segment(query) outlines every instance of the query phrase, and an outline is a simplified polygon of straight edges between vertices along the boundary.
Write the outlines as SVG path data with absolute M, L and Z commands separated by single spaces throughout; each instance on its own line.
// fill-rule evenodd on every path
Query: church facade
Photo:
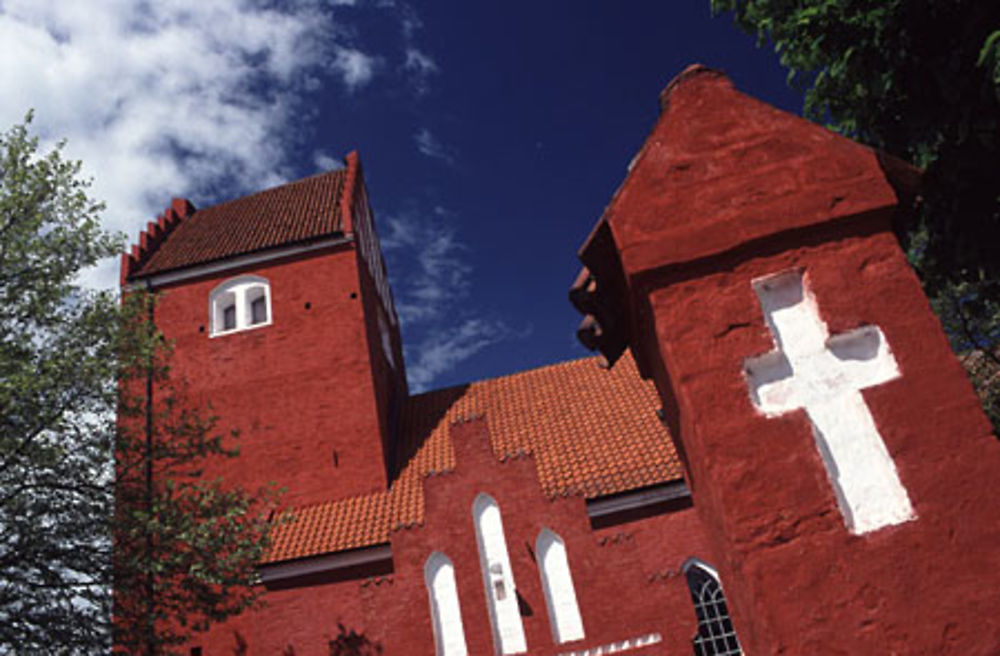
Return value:
M 661 116 L 623 183 L 579 253 L 584 266 L 569 293 L 584 317 L 578 335 L 598 356 L 416 395 L 407 390 L 400 331 L 357 154 L 347 155 L 344 168 L 201 210 L 176 199 L 122 262 L 122 286 L 141 285 L 161 292 L 154 321 L 175 346 L 173 372 L 241 438 L 241 457 L 207 464 L 206 475 L 249 487 L 277 481 L 292 520 L 275 527 L 269 556 L 258 567 L 267 605 L 215 627 L 187 647 L 191 654 L 535 654 L 547 656 L 615 654 L 988 654 L 1000 652 L 1000 510 L 987 485 L 1000 478 L 1000 446 L 889 228 L 912 201 L 917 173 L 904 165 L 745 96 L 717 72 L 693 66 L 676 78 L 661 95 Z

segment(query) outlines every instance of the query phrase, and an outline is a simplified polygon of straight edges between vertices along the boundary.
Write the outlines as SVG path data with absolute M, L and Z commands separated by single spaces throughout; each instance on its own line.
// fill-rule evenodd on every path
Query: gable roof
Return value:
M 286 245 L 300 243 L 327 236 L 342 234 L 345 230 L 342 198 L 349 181 L 349 169 L 339 169 L 286 184 L 197 211 L 189 203 L 190 213 L 165 224 L 169 233 L 161 236 L 155 224 L 151 224 L 149 234 L 150 247 L 146 247 L 145 233 L 140 240 L 141 246 L 133 251 L 132 262 L 126 262 L 128 279 L 191 266 Z
M 497 460 L 529 454 L 534 458 L 541 492 L 550 498 L 577 494 L 589 499 L 681 479 L 682 467 L 668 432 L 655 415 L 660 403 L 652 384 L 640 378 L 631 356 L 626 355 L 611 372 L 598 366 L 600 358 L 586 358 L 410 397 L 403 413 L 399 472 L 389 490 L 292 509 L 292 520 L 273 529 L 271 550 L 263 564 L 388 543 L 391 532 L 423 524 L 425 514 L 423 482 L 426 477 L 456 468 L 449 427 L 460 417 L 484 414 Z

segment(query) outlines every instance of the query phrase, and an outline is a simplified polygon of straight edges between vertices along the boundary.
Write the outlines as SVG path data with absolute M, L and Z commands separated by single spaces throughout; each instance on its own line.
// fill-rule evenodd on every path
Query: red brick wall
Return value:
M 663 642 L 629 654 L 689 654 L 697 624 L 680 564 L 693 555 L 712 563 L 696 513 L 690 508 L 595 530 L 591 528 L 582 497 L 546 499 L 538 486 L 534 462 L 530 456 L 500 462 L 492 452 L 481 419 L 451 427 L 458 465 L 454 471 L 425 479 L 426 523 L 422 526 L 396 531 L 392 536 L 394 572 L 386 577 L 354 572 L 356 578 L 339 581 L 305 581 L 266 594 L 267 607 L 231 625 L 216 628 L 201 644 L 207 654 L 225 653 L 234 642 L 234 631 L 240 631 L 251 647 L 250 653 L 275 654 L 291 645 L 297 656 L 327 656 L 329 641 L 337 637 L 340 625 L 380 646 L 386 655 L 427 655 L 435 653 L 429 601 L 424 581 L 424 564 L 433 551 L 442 551 L 454 564 L 469 654 L 494 653 L 472 517 L 472 502 L 481 491 L 493 496 L 500 507 L 517 590 L 525 602 L 522 613 L 529 654 L 546 656 L 620 641 L 650 633 L 661 633 Z M 559 534 L 565 542 L 586 635 L 584 640 L 555 646 L 533 550 L 540 529 L 547 527 Z
M 156 312 L 156 324 L 175 345 L 172 378 L 187 385 L 194 398 L 211 405 L 221 431 L 239 430 L 240 457 L 209 463 L 205 476 L 221 476 L 231 482 L 255 487 L 271 480 L 288 489 L 283 502 L 298 505 L 386 488 L 386 477 L 357 262 L 351 244 L 339 248 L 240 271 L 233 271 L 164 287 Z M 217 284 L 245 272 L 265 277 L 271 283 L 272 325 L 216 337 L 209 337 L 209 294 Z

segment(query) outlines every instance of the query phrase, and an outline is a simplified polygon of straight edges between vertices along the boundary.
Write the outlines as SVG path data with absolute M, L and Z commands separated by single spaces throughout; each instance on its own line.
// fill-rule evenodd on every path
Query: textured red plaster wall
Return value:
M 678 435 L 689 457 L 696 503 L 718 552 L 727 554 L 720 566 L 743 642 L 749 653 L 936 654 L 993 654 L 1000 650 L 1000 589 L 993 583 L 1000 564 L 1000 511 L 990 487 L 1000 476 L 1000 450 L 960 364 L 956 360 L 893 236 L 886 231 L 852 236 L 826 236 L 818 243 L 761 255 L 718 260 L 712 272 L 651 290 L 647 310 L 655 322 L 658 351 L 665 367 L 659 370 L 658 388 L 671 390 L 682 415 Z M 918 515 L 917 520 L 862 536 L 852 536 L 845 527 L 803 410 L 768 419 L 753 409 L 742 370 L 744 360 L 775 347 L 750 282 L 753 278 L 795 268 L 802 269 L 832 335 L 869 323 L 880 326 L 899 364 L 902 377 L 862 392 Z
M 386 488 L 386 479 L 355 254 L 351 245 L 339 249 L 165 287 L 156 311 L 156 324 L 175 345 L 172 378 L 185 383 L 193 399 L 210 404 L 220 431 L 239 430 L 240 457 L 209 462 L 205 475 L 253 487 L 272 481 L 288 489 L 282 502 L 293 506 Z M 265 277 L 270 281 L 273 322 L 268 326 L 217 337 L 209 337 L 209 294 L 219 283 L 246 272 Z

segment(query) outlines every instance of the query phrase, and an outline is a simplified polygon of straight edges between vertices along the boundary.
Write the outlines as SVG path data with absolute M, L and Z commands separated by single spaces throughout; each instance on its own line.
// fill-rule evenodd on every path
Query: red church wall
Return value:
M 748 653 L 939 654 L 994 654 L 1000 649 L 1000 589 L 992 582 L 1000 565 L 1000 509 L 989 487 L 1000 478 L 1000 449 L 976 398 L 889 226 L 899 202 L 874 152 L 740 94 L 718 73 L 696 69 L 683 73 L 665 92 L 661 118 L 605 215 L 631 296 L 622 302 L 629 308 L 634 349 L 644 371 L 653 375 L 688 466 L 694 501 L 714 551 L 725 555 L 719 567 L 743 646 Z M 860 392 L 915 509 L 916 519 L 855 536 L 846 526 L 804 410 L 768 417 L 752 405 L 745 369 L 747 359 L 773 351 L 775 344 L 751 281 L 788 270 L 801 270 L 832 336 L 868 324 L 880 328 L 897 361 L 901 376 Z M 586 261 L 600 245 L 588 244 L 581 255 L 592 272 L 601 264 Z
M 891 233 L 882 232 L 864 236 L 849 236 L 772 255 L 729 262 L 719 272 L 658 289 L 648 297 L 668 378 L 657 382 L 679 396 L 682 415 L 693 417 L 679 430 L 691 463 L 694 494 L 705 523 L 726 559 L 722 570 L 745 647 L 761 653 L 993 653 L 1000 643 L 1000 625 L 993 612 L 1000 606 L 1000 590 L 984 583 L 983 574 L 1000 568 L 1000 511 L 988 484 L 1000 476 L 1000 451 L 969 384 Z M 918 519 L 859 537 L 846 530 L 804 410 L 768 419 L 753 409 L 742 370 L 744 359 L 775 347 L 749 281 L 760 276 L 792 268 L 803 268 L 832 335 L 869 323 L 880 326 L 898 362 L 902 377 L 862 392 L 914 505 Z M 709 296 L 711 304 L 691 302 Z
M 288 587 L 267 591 L 267 607 L 214 630 L 199 643 L 206 653 L 229 653 L 237 630 L 247 642 L 250 653 L 279 654 L 291 646 L 296 656 L 329 656 L 329 643 L 343 633 L 361 636 L 358 642 L 381 648 L 383 654 L 431 655 L 435 650 L 429 600 L 424 578 L 424 565 L 433 551 L 443 552 L 454 565 L 469 654 L 494 654 L 494 648 L 472 516 L 473 501 L 480 492 L 494 497 L 501 511 L 517 592 L 523 600 L 522 615 L 529 655 L 549 656 L 608 644 L 652 633 L 660 634 L 663 642 L 627 652 L 636 656 L 690 653 L 696 622 L 681 564 L 692 555 L 712 563 L 696 513 L 690 508 L 593 530 L 582 497 L 547 499 L 539 488 L 533 459 L 528 456 L 499 462 L 491 449 L 482 418 L 451 426 L 457 469 L 425 479 L 426 520 L 424 525 L 392 533 L 393 573 L 338 581 L 291 582 Z M 565 542 L 586 636 L 584 640 L 555 645 L 533 548 L 540 529 L 547 527 L 557 533 Z
M 164 287 L 156 311 L 156 324 L 175 345 L 171 378 L 185 384 L 192 397 L 210 405 L 220 431 L 240 430 L 241 458 L 212 462 L 206 474 L 254 488 L 271 480 L 288 489 L 283 503 L 297 505 L 382 489 L 387 485 L 356 259 L 352 246 L 348 245 L 327 252 L 207 277 Z M 209 336 L 209 294 L 220 282 L 248 272 L 268 279 L 271 291 L 272 323 L 264 327 L 213 337 Z

